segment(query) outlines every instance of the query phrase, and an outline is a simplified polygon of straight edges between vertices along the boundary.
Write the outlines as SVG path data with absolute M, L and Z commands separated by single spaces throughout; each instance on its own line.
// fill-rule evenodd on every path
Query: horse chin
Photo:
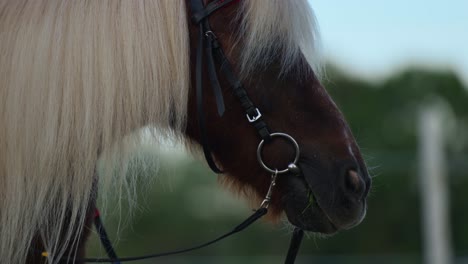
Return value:
M 286 215 L 291 224 L 304 230 L 319 233 L 331 235 L 337 233 L 340 229 L 331 221 L 327 215 L 321 208 L 307 183 L 303 177 L 295 177 L 291 176 L 287 181 L 288 192 L 283 197 L 283 204 Z
M 364 218 L 366 210 L 366 205 L 364 198 L 361 203 L 349 203 L 341 209 L 339 205 L 324 207 L 320 203 L 329 204 L 329 199 L 334 199 L 322 194 L 317 194 L 312 191 L 314 189 L 303 176 L 295 177 L 291 176 L 285 181 L 287 186 L 287 192 L 283 196 L 283 203 L 284 209 L 289 221 L 294 225 L 305 230 L 325 234 L 334 234 L 341 230 L 347 230 L 359 224 Z

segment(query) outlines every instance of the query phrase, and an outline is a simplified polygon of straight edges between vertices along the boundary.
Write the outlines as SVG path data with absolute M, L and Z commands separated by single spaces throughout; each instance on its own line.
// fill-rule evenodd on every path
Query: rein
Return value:
M 118 257 L 106 232 L 97 209 L 95 210 L 94 223 L 102 244 L 109 258 L 87 258 L 77 259 L 70 257 L 65 257 L 60 260 L 67 262 L 79 261 L 93 263 L 111 263 L 118 264 L 122 262 L 136 261 L 184 253 L 206 247 L 222 240 L 243 230 L 268 213 L 269 206 L 278 175 L 288 173 L 294 175 L 298 174 L 299 170 L 296 164 L 298 160 L 300 152 L 298 144 L 290 135 L 283 133 L 271 133 L 259 110 L 250 99 L 240 80 L 236 76 L 218 41 L 216 36 L 211 29 L 207 18 L 213 13 L 223 7 L 238 0 L 215 0 L 204 7 L 203 0 L 191 0 L 190 4 L 192 15 L 192 22 L 199 26 L 198 41 L 196 60 L 196 100 L 198 121 L 201 137 L 201 143 L 206 160 L 211 169 L 218 174 L 223 172 L 216 165 L 212 157 L 207 135 L 203 107 L 203 85 L 202 81 L 203 69 L 203 56 L 205 52 L 208 75 L 216 100 L 217 109 L 219 116 L 223 115 L 225 110 L 224 101 L 216 70 L 216 64 L 219 64 L 219 72 L 223 74 L 243 108 L 249 123 L 253 125 L 261 139 L 257 149 L 257 158 L 260 164 L 264 169 L 272 174 L 269 189 L 259 208 L 250 216 L 230 231 L 212 240 L 198 245 L 183 249 L 132 257 Z M 293 162 L 289 164 L 287 168 L 280 170 L 271 168 L 263 162 L 262 149 L 265 143 L 270 143 L 273 137 L 282 137 L 292 144 L 295 150 L 295 156 Z M 295 227 L 286 258 L 285 264 L 294 264 L 304 233 L 302 229 Z M 48 252 L 42 252 L 42 256 L 49 257 Z

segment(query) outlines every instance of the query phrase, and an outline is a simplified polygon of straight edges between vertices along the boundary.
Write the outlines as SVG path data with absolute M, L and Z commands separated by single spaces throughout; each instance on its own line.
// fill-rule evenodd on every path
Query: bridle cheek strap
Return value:
M 211 151 L 209 145 L 206 129 L 206 125 L 205 116 L 203 109 L 203 85 L 202 81 L 203 52 L 203 48 L 205 40 L 204 32 L 200 27 L 199 34 L 196 61 L 196 103 L 197 109 L 198 125 L 200 133 L 200 138 L 203 151 L 206 160 L 208 164 L 213 171 L 219 175 L 223 171 L 218 168 L 211 155 Z M 217 102 L 223 102 L 222 92 L 215 92 L 215 94 L 220 94 L 222 98 L 217 98 Z M 218 114 L 220 111 L 220 106 L 223 106 L 222 112 L 224 112 L 224 103 L 218 103 Z M 219 83 L 216 87 L 212 85 L 213 89 L 219 88 Z
M 239 1 L 237 0 L 219 0 L 211 2 L 206 6 L 203 6 L 203 0 L 199 0 L 201 1 L 191 1 L 192 18 L 192 22 L 196 24 L 198 24 L 204 19 L 211 15 L 212 13 L 221 8 L 233 2 Z
M 213 159 L 207 134 L 205 114 L 203 107 L 203 60 L 204 54 L 206 52 L 208 73 L 211 84 L 216 100 L 218 115 L 223 116 L 225 109 L 224 100 L 219 82 L 217 76 L 212 51 L 212 43 L 209 41 L 205 41 L 207 32 L 211 32 L 208 21 L 205 18 L 212 13 L 224 5 L 216 4 L 220 1 L 212 2 L 210 11 L 205 11 L 202 0 L 198 1 L 191 1 L 192 21 L 199 26 L 196 60 L 196 104 L 198 124 L 200 135 L 200 140 L 205 158 L 211 170 L 218 174 L 224 173 L 218 167 Z M 198 14 L 196 19 L 194 14 Z
M 225 110 L 224 100 L 222 90 L 218 79 L 215 62 L 219 65 L 220 71 L 228 82 L 233 91 L 233 94 L 236 96 L 245 112 L 247 119 L 257 131 L 261 139 L 265 141 L 270 141 L 270 132 L 267 125 L 263 120 L 260 110 L 253 104 L 239 79 L 237 78 L 218 41 L 216 35 L 212 32 L 207 18 L 214 12 L 230 3 L 234 2 L 234 0 L 220 0 L 209 3 L 205 8 L 202 0 L 191 0 L 192 20 L 199 27 L 198 38 L 198 44 L 196 58 L 196 102 L 200 139 L 206 161 L 211 169 L 218 174 L 222 173 L 213 159 L 209 139 L 207 135 L 205 113 L 203 110 L 203 84 L 202 80 L 203 76 L 203 57 L 206 56 L 206 63 L 210 82 L 216 101 L 218 115 L 222 117 Z
M 232 89 L 233 93 L 237 98 L 245 112 L 248 122 L 252 124 L 256 130 L 261 139 L 267 142 L 271 141 L 271 135 L 270 130 L 264 120 L 259 109 L 258 109 L 250 99 L 247 92 L 244 88 L 240 80 L 236 76 L 229 61 L 223 51 L 215 35 L 213 34 L 209 34 L 211 35 L 210 39 L 213 44 L 213 52 L 217 62 L 220 67 L 220 71 L 224 76 Z

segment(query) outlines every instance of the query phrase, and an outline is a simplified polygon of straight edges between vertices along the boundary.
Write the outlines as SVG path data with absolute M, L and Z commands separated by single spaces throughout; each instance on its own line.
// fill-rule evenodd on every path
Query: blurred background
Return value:
M 373 188 L 370 195 L 367 217 L 357 228 L 326 238 L 311 234 L 304 240 L 297 263 L 424 263 L 433 264 L 468 263 L 468 120 L 468 1 L 404 0 L 382 1 L 363 0 L 358 2 L 314 0 L 310 3 L 315 9 L 322 36 L 323 52 L 327 61 L 327 73 L 324 83 L 350 124 L 373 175 Z M 137 255 L 155 251 L 160 252 L 188 246 L 211 239 L 232 228 L 252 212 L 246 202 L 223 189 L 219 184 L 216 176 L 199 160 L 195 160 L 185 153 L 181 147 L 169 145 L 160 153 L 155 153 L 150 147 L 141 149 L 139 154 L 151 159 L 158 155 L 159 163 L 141 172 L 159 174 L 150 182 L 142 182 L 137 193 L 143 193 L 132 216 L 119 216 L 118 210 L 110 211 L 104 220 L 116 244 L 120 256 Z M 174 257 L 169 257 L 144 263 L 283 263 L 290 237 L 291 230 L 284 224 L 273 225 L 260 222 L 234 237 L 205 249 Z M 104 256 L 101 246 L 94 236 L 88 255 Z

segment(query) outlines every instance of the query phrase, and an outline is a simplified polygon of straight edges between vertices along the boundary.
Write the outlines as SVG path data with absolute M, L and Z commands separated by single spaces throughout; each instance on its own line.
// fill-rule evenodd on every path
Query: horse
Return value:
M 261 200 L 269 190 L 272 177 L 290 164 L 292 157 L 297 156 L 297 168 L 277 176 L 274 190 L 268 202 L 270 219 L 275 220 L 285 214 L 291 224 L 307 231 L 329 234 L 354 227 L 361 222 L 367 209 L 366 200 L 371 181 L 359 148 L 344 117 L 321 83 L 322 69 L 319 53 L 319 37 L 313 11 L 306 0 L 275 0 L 267 1 L 245 0 L 204 0 L 205 5 L 214 3 L 223 7 L 203 19 L 203 24 L 211 30 L 202 31 L 202 27 L 193 22 L 194 11 L 188 0 L 95 1 L 29 0 L 1 0 L 0 8 L 0 255 L 5 263 L 59 263 L 64 256 L 72 256 L 71 262 L 81 262 L 95 207 L 98 189 L 101 197 L 110 193 L 131 198 L 136 179 L 129 169 L 133 153 L 142 142 L 142 128 L 155 128 L 154 138 L 171 138 L 186 145 L 196 157 L 204 145 L 208 163 L 215 171 L 223 173 L 222 180 L 229 188 L 244 195 L 254 202 Z M 257 108 L 246 119 L 244 107 L 232 90 L 229 78 L 223 75 L 213 82 L 221 70 L 212 66 L 208 72 L 197 73 L 197 52 L 203 52 L 199 36 L 216 39 L 249 97 Z M 269 124 L 267 132 L 259 136 L 257 124 Z M 260 141 L 264 142 L 258 155 L 256 149 Z M 49 252 L 46 260 L 37 252 Z M 291 137 L 296 147 L 282 133 Z M 98 164 L 104 168 L 97 173 Z M 203 90 L 203 97 L 196 97 Z

